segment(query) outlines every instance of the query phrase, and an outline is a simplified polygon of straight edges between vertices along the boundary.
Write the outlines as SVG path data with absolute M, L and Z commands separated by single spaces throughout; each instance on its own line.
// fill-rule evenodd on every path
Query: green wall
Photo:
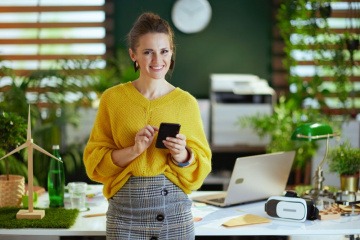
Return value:
M 174 26 L 171 20 L 171 13 L 172 7 L 176 0 L 114 0 L 115 8 L 115 24 L 114 28 L 115 44 L 118 47 L 126 47 L 126 35 L 131 28 L 132 24 L 143 11 L 151 11 L 158 14 L 163 18 L 169 21 L 175 32 L 175 41 L 177 49 L 176 64 L 172 77 L 168 80 L 174 85 L 188 91 L 198 98 L 209 98 L 210 83 L 209 76 L 212 73 L 239 73 L 254 74 L 270 81 L 271 71 L 271 40 L 272 32 L 271 1 L 267 0 L 209 0 L 212 10 L 212 18 L 210 23 L 206 29 L 199 33 L 193 34 L 185 34 L 177 30 Z

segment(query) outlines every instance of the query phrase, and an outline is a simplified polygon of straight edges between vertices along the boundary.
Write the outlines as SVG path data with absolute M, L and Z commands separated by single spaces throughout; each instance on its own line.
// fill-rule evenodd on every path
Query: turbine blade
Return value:
M 32 143 L 33 147 L 34 148 L 40 152 L 45 154 L 48 155 L 48 156 L 53 158 L 61 162 L 63 161 L 59 159 L 48 152 L 40 147 L 34 143 Z
M 12 151 L 1 158 L 0 159 L 1 160 L 19 151 L 23 149 L 28 146 L 27 142 L 23 144 L 18 147 Z

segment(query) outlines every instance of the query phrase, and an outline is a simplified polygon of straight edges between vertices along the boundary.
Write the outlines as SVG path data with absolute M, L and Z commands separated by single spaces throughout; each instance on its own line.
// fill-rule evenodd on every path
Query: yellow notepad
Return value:
M 251 214 L 247 214 L 231 219 L 221 225 L 228 227 L 241 226 L 253 224 L 267 223 L 270 222 L 270 219 L 255 215 Z

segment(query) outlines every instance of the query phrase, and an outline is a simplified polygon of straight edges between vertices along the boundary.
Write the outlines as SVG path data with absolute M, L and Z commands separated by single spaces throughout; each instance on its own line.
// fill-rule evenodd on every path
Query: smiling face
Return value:
M 138 45 L 134 53 L 133 49 L 129 49 L 130 56 L 132 60 L 137 62 L 139 66 L 140 73 L 140 77 L 144 77 L 148 79 L 164 79 L 167 72 L 168 72 L 171 62 L 172 53 L 172 49 L 168 35 L 163 33 L 148 33 L 139 37 Z

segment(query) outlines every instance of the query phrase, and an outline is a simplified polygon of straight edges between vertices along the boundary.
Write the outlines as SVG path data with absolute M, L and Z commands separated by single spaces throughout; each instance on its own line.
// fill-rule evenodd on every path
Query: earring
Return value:
M 172 59 L 171 58 L 171 63 L 169 69 L 172 70 L 173 70 L 175 63 L 176 62 Z
M 134 61 L 133 63 L 135 73 L 136 72 L 137 72 L 139 68 L 137 61 Z

